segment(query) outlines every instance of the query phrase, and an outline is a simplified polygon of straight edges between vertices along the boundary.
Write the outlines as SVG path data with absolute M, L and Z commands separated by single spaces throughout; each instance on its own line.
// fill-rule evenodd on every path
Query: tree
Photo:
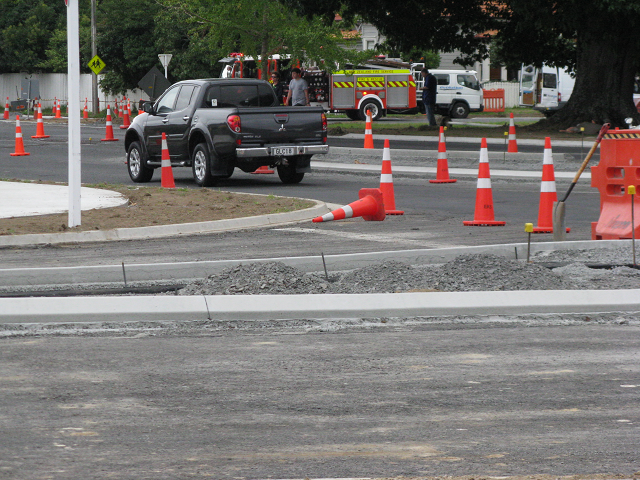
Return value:
M 232 52 L 240 52 L 247 56 L 264 59 L 276 54 L 285 54 L 304 62 L 323 62 L 327 69 L 332 69 L 335 63 L 358 63 L 372 54 L 346 50 L 339 45 L 344 42 L 339 29 L 334 22 L 326 24 L 311 15 L 306 19 L 298 16 L 279 1 L 249 0 L 217 0 L 213 2 L 209 0 L 158 0 L 169 10 L 170 14 L 187 20 L 190 28 L 188 34 L 190 39 L 203 39 L 212 51 L 223 52 L 225 56 Z M 266 78 L 267 62 L 259 61 L 263 79 Z
M 573 93 L 567 105 L 548 121 L 553 128 L 570 126 L 582 121 L 609 121 L 615 126 L 624 126 L 624 118 L 628 116 L 639 118 L 632 101 L 633 83 L 640 64 L 640 2 L 624 0 L 505 0 L 498 2 L 487 0 L 409 0 L 402 2 L 391 0 L 327 0 L 320 2 L 309 0 L 280 0 L 303 14 L 319 14 L 328 20 L 337 10 L 348 16 L 357 14 L 375 25 L 394 45 L 403 50 L 415 47 L 450 52 L 459 50 L 461 54 L 459 61 L 463 64 L 487 56 L 490 39 L 494 34 L 501 53 L 513 63 L 550 63 L 560 66 L 575 66 L 576 81 Z

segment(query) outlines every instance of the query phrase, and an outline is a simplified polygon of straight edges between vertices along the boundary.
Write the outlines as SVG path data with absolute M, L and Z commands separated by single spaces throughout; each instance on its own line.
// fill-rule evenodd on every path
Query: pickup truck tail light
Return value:
M 321 116 L 322 122 L 323 142 L 326 143 L 327 141 L 327 118 L 325 113 L 322 113 Z
M 240 116 L 236 115 L 229 115 L 227 118 L 227 124 L 231 131 L 237 134 L 241 134 L 241 121 Z M 239 146 L 241 143 L 241 138 L 237 137 L 236 142 Z

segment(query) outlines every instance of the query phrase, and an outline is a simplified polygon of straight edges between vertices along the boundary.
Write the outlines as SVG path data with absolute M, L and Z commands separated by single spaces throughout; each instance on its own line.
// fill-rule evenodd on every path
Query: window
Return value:
M 195 89 L 195 85 L 183 85 L 178 96 L 175 107 L 175 111 L 179 111 L 187 108 L 190 104 L 192 95 Z
M 449 85 L 450 83 L 449 74 L 434 74 L 437 80 L 437 84 L 440 85 Z
M 457 75 L 457 81 L 459 85 L 475 90 L 480 90 L 480 85 L 477 79 L 474 75 L 463 74 L 461 75 Z
M 260 106 L 270 106 L 274 105 L 274 91 L 272 86 L 266 85 L 259 85 L 258 90 L 259 98 L 259 102 Z
M 557 77 L 555 73 L 544 73 L 543 76 L 543 88 L 551 88 L 553 89 L 557 88 Z
M 275 96 L 273 92 L 273 88 L 267 84 L 261 84 L 257 85 L 223 85 L 210 87 L 205 96 L 206 107 L 216 106 L 224 108 L 235 107 L 246 107 L 271 106 L 275 104 Z
M 156 108 L 156 112 L 159 114 L 166 114 L 171 112 L 175 109 L 173 107 L 178 93 L 181 87 L 177 86 L 167 91 L 161 98 L 158 102 Z

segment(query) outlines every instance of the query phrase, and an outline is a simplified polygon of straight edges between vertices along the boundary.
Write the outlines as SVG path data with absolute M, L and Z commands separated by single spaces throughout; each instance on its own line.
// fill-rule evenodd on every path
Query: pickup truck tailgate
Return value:
M 268 108 L 239 108 L 238 112 L 241 122 L 241 147 L 260 147 L 274 145 L 295 145 L 299 144 L 316 145 L 323 145 L 326 141 L 326 132 L 323 128 L 323 107 L 270 107 Z

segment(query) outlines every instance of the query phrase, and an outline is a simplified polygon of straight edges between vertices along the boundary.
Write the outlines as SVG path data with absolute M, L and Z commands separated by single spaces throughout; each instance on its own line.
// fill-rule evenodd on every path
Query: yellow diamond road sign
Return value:
M 100 57 L 96 55 L 92 58 L 88 64 L 89 67 L 96 75 L 100 73 L 105 66 L 105 64 Z

